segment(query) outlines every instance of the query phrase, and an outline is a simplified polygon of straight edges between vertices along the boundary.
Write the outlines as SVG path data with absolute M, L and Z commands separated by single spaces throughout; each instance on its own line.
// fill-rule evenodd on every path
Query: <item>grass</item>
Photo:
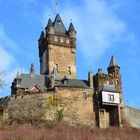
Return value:
M 107 129 L 91 128 L 79 126 L 70 126 L 62 124 L 59 123 L 51 126 L 47 126 L 37 127 L 32 126 L 25 124 L 27 125 L 18 125 L 14 126 L 10 125 L 4 125 L 0 127 L 0 140 L 140 140 L 140 129 L 128 128 L 109 128 Z

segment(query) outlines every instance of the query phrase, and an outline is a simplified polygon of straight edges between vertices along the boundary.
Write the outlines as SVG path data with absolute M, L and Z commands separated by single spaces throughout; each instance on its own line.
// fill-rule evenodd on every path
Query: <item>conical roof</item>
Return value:
M 52 21 L 49 17 L 48 23 L 45 29 L 46 29 L 51 26 L 53 26 Z
M 70 22 L 69 30 L 67 31 L 75 31 L 74 27 L 72 22 Z
M 118 66 L 118 64 L 117 64 L 114 56 L 112 56 L 110 62 L 109 67 L 116 66 Z
M 53 24 L 55 31 L 56 34 L 60 34 L 65 35 L 66 33 L 66 29 L 59 14 L 57 14 L 53 23 Z

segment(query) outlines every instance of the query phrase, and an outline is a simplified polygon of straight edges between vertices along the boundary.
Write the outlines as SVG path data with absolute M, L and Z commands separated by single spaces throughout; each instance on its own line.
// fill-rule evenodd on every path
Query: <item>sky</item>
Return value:
M 71 18 L 77 33 L 77 52 L 76 56 L 77 72 L 77 79 L 87 79 L 88 72 L 91 71 L 96 75 L 98 68 L 102 68 L 104 73 L 107 73 L 107 68 L 109 64 L 111 56 L 114 55 L 118 64 L 120 65 L 122 77 L 123 95 L 124 104 L 140 109 L 140 94 L 139 90 L 140 84 L 140 29 L 140 15 L 139 17 L 140 9 L 140 0 L 17 0 L 0 0 L 0 70 L 5 70 L 6 72 L 5 80 L 7 85 L 4 89 L 0 89 L 0 96 L 5 96 L 10 95 L 10 87 L 12 81 L 16 75 L 17 71 L 25 73 L 29 73 L 30 65 L 33 62 L 35 66 L 35 70 L 36 74 L 39 74 L 38 40 L 41 32 L 46 27 L 49 16 L 53 21 L 57 13 L 59 13 L 64 23 L 66 28 L 68 29 Z M 56 2 L 60 4 L 56 7 Z

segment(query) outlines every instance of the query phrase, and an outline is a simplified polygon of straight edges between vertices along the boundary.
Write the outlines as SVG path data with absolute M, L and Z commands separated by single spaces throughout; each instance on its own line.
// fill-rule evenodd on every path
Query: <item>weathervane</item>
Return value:
M 55 7 L 56 5 L 56 11 L 58 14 L 60 9 L 58 8 L 60 8 L 60 4 L 59 0 L 56 0 Z

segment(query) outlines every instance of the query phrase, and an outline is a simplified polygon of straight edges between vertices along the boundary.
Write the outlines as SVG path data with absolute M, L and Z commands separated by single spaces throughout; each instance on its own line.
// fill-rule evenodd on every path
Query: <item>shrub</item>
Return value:
M 55 118 L 57 121 L 61 121 L 63 118 L 63 116 L 64 108 L 60 108 L 62 109 L 57 109 L 55 113 Z

